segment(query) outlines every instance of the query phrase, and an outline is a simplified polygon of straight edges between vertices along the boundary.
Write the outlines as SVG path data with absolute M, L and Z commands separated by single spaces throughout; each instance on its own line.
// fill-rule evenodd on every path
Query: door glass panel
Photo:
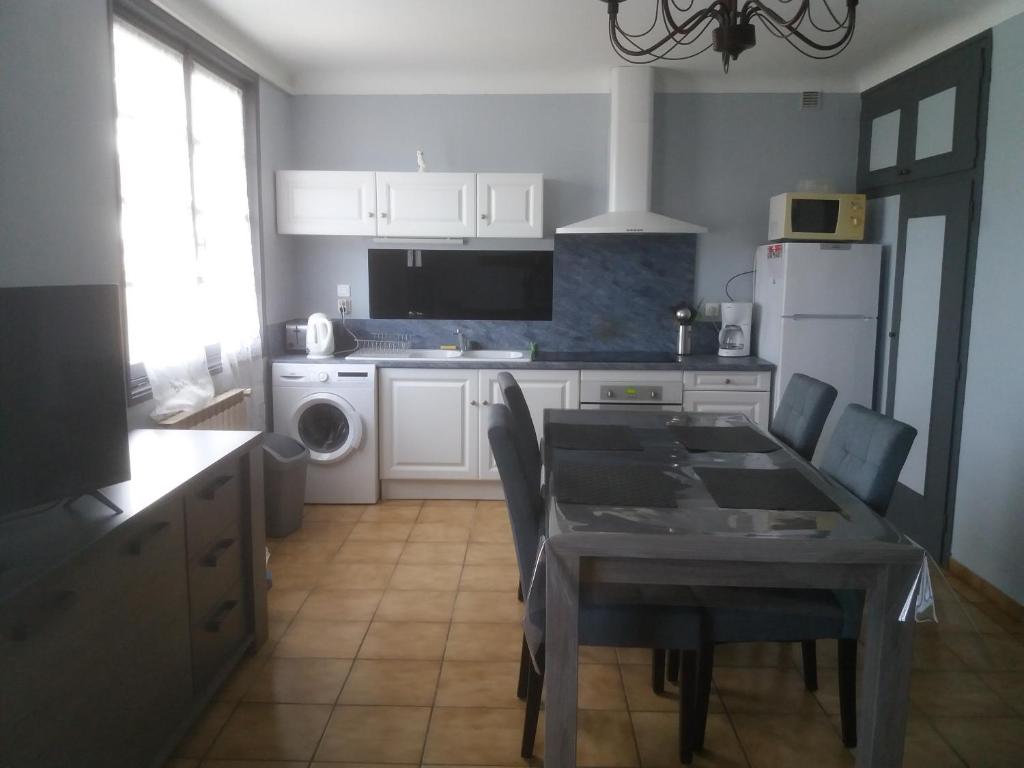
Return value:
M 869 171 L 874 171 L 894 166 L 896 165 L 901 114 L 901 110 L 896 110 L 875 118 L 872 122 L 869 161 Z
M 956 86 L 918 101 L 917 132 L 915 146 L 915 160 L 923 159 L 953 151 L 955 109 L 956 103 Z
M 348 439 L 350 430 L 349 421 L 343 412 L 334 405 L 323 403 L 317 403 L 305 410 L 299 419 L 298 430 L 300 438 L 304 445 L 312 451 L 319 453 L 333 453 L 342 447 Z
M 940 293 L 946 221 L 945 215 L 908 219 L 904 262 L 901 312 L 892 416 L 918 429 L 918 433 L 900 477 L 900 482 L 919 494 L 924 492 L 937 339 Z

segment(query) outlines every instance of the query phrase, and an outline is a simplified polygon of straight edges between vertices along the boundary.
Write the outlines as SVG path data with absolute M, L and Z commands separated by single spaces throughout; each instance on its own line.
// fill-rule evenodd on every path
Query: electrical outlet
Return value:
M 339 314 L 347 316 L 351 316 L 353 311 L 353 305 L 351 297 L 339 297 L 337 301 Z
M 720 303 L 714 302 L 706 302 L 702 305 L 700 319 L 708 321 L 715 321 L 719 320 L 721 316 Z

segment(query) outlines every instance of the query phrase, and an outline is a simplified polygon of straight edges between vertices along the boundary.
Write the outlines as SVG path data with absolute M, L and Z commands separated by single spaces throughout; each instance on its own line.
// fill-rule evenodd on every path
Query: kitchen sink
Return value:
M 373 362 L 382 361 L 427 360 L 434 362 L 455 362 L 469 360 L 485 362 L 510 361 L 528 361 L 528 353 L 516 350 L 472 350 L 463 352 L 456 350 L 424 349 L 414 349 L 381 351 L 362 349 L 349 354 L 346 358 L 353 361 L 364 361 Z
M 472 350 L 461 353 L 462 359 L 485 360 L 501 361 L 508 360 L 521 360 L 526 358 L 526 352 L 514 350 Z

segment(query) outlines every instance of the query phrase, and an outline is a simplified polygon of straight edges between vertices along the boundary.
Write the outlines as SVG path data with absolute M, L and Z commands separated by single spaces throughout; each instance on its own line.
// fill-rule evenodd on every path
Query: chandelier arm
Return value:
M 650 26 L 642 32 L 636 33 L 631 33 L 627 32 L 618 24 L 617 17 L 615 26 L 622 35 L 631 39 L 639 39 L 647 36 L 655 29 L 661 16 L 661 6 L 656 3 L 654 10 L 654 15 Z
M 710 49 L 713 43 L 708 43 L 704 48 L 686 55 L 678 56 L 660 55 L 651 53 L 647 54 L 639 54 L 647 57 L 641 59 L 633 52 L 620 45 L 614 36 L 611 24 L 609 26 L 609 36 L 613 49 L 618 56 L 623 60 L 630 63 L 652 63 L 660 60 L 679 61 L 693 58 L 705 52 Z M 669 51 L 673 50 L 681 44 L 676 42 L 669 49 Z M 705 29 L 712 22 L 709 19 L 705 26 Z
M 645 48 L 641 47 L 634 42 L 635 48 L 631 50 L 625 48 L 615 34 L 616 30 L 624 33 L 615 16 L 609 18 L 610 33 L 613 44 L 625 53 L 632 55 L 654 55 L 657 50 L 670 42 L 674 43 L 673 48 L 680 44 L 690 44 L 694 41 L 683 43 L 684 38 L 712 15 L 711 8 L 702 10 L 686 21 L 680 30 L 672 31 Z M 633 38 L 629 38 L 632 43 Z
M 688 40 L 685 38 L 695 30 L 689 30 L 685 36 L 668 35 L 646 48 L 641 47 L 632 39 L 628 39 L 628 46 L 616 37 L 615 30 L 622 30 L 614 19 L 609 21 L 609 38 L 617 53 L 624 58 L 628 56 L 634 57 L 645 56 L 651 57 L 650 61 L 655 61 L 660 59 L 679 60 L 693 57 L 689 55 L 676 57 L 667 56 L 670 52 L 681 45 L 689 45 L 694 43 L 714 20 L 713 18 L 703 18 L 704 25 L 692 39 Z M 673 43 L 661 54 L 657 53 L 658 49 L 662 48 L 669 42 Z
M 788 20 L 772 8 L 767 6 L 760 0 L 746 0 L 740 14 L 742 18 L 748 22 L 758 13 L 762 13 L 768 16 L 777 24 L 789 28 L 799 24 L 809 5 L 810 0 L 799 0 L 800 4 Z
M 685 37 L 711 14 L 721 22 L 728 10 L 728 3 L 724 0 L 716 0 L 707 7 L 681 22 L 676 21 L 671 8 L 675 0 L 660 0 L 661 13 L 667 28 L 672 35 Z M 693 4 L 691 1 L 691 9 Z
M 844 37 L 837 45 L 835 49 L 831 49 L 825 52 L 825 55 L 819 55 L 812 51 L 805 50 L 793 41 L 794 34 L 791 29 L 789 34 L 784 34 L 773 30 L 768 19 L 759 15 L 754 17 L 759 21 L 773 34 L 782 39 L 798 52 L 806 57 L 818 60 L 825 60 L 834 58 L 840 54 L 849 46 L 852 41 L 852 32 Z
M 849 6 L 848 24 L 842 37 L 832 43 L 818 43 L 802 33 L 799 29 L 789 25 L 780 17 L 770 9 L 766 8 L 759 0 L 748 0 L 747 6 L 752 6 L 749 19 L 758 18 L 763 22 L 769 20 L 778 26 L 785 28 L 789 34 L 784 35 L 784 39 L 796 38 L 809 47 L 822 52 L 829 52 L 845 47 L 851 38 L 854 32 L 856 16 L 855 11 L 856 0 L 848 0 Z

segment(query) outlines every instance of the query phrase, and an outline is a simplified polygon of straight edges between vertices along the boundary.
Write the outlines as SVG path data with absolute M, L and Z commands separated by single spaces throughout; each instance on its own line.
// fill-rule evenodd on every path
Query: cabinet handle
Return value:
M 235 542 L 235 538 L 229 538 L 218 541 L 206 556 L 202 559 L 201 564 L 204 567 L 217 567 L 219 558 L 227 552 Z
M 478 404 L 479 403 L 475 400 L 471 400 L 470 403 L 471 406 L 477 406 Z
M 483 400 L 482 403 L 483 406 L 487 406 L 489 405 L 489 401 L 487 400 Z
M 220 475 L 205 488 L 197 494 L 201 499 L 209 501 L 213 500 L 218 490 L 232 480 L 233 476 L 231 475 Z
M 380 213 L 380 217 L 383 218 L 388 218 L 388 212 L 384 211 Z
M 481 213 L 480 215 L 480 219 L 482 220 L 486 220 L 487 218 L 487 214 L 485 213 Z
M 146 542 L 153 538 L 166 529 L 170 527 L 170 521 L 160 521 L 152 526 L 144 533 L 131 542 L 128 550 L 130 554 L 137 556 L 141 555 Z
M 732 382 L 730 378 L 725 378 L 724 381 L 725 384 L 731 384 Z
M 911 169 L 905 168 L 904 169 L 900 169 L 897 171 L 897 175 L 900 176 L 906 176 L 911 174 Z
M 77 603 L 78 597 L 77 593 L 71 590 L 62 590 L 53 594 L 41 604 L 33 607 L 28 611 L 29 615 L 22 622 L 11 625 L 5 628 L 5 634 L 11 642 L 25 642 L 38 632 L 49 621 L 70 609 Z
M 375 217 L 375 213 L 373 212 L 368 212 L 368 218 L 373 218 Z
M 218 633 L 227 617 L 238 604 L 237 600 L 227 600 L 221 604 L 210 618 L 206 621 L 205 626 L 206 631 L 213 633 Z

